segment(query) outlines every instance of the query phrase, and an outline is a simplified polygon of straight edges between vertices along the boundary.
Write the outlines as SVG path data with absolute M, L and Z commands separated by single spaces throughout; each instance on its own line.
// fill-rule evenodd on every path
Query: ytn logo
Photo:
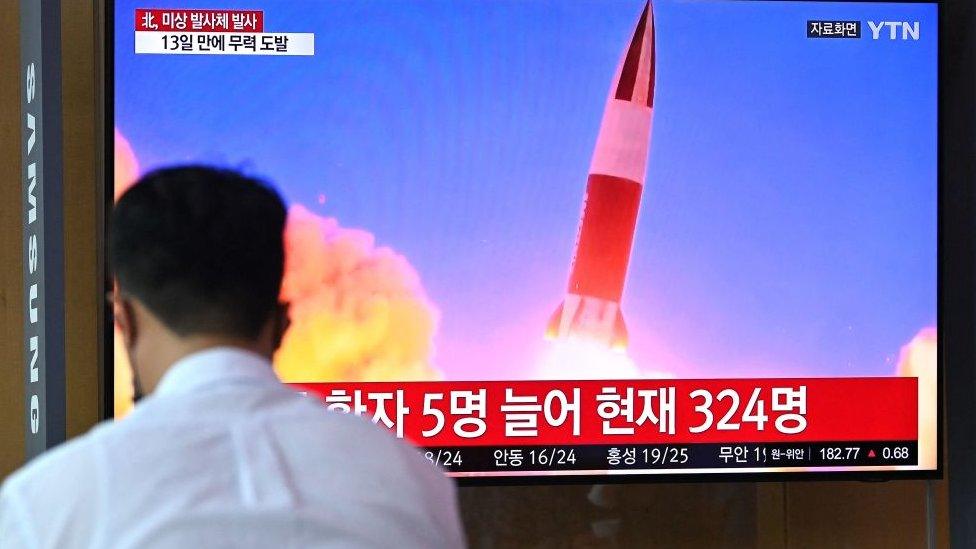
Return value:
M 912 22 L 884 21 L 879 22 L 867 21 L 868 25 L 872 31 L 873 39 L 877 40 L 881 39 L 882 33 L 886 27 L 888 31 L 886 34 L 889 40 L 919 40 L 919 21 Z

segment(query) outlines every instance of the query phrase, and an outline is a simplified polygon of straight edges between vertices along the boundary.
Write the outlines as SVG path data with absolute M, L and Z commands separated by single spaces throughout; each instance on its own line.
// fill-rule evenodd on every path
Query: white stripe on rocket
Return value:
M 590 166 L 589 173 L 612 176 L 630 180 L 642 185 L 645 181 L 648 158 L 647 146 L 651 129 L 651 109 L 643 104 L 615 99 L 611 96 L 607 103 Z

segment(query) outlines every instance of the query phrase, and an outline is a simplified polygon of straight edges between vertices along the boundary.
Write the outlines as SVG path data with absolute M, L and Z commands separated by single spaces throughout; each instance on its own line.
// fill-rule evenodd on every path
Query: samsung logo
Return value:
M 29 420 L 31 434 L 37 434 L 40 426 L 40 411 L 38 391 L 35 385 L 39 381 L 40 375 L 38 363 L 40 348 L 39 334 L 40 310 L 37 303 L 39 291 L 38 277 L 39 261 L 39 249 L 36 223 L 38 216 L 37 179 L 37 167 L 34 158 L 36 140 L 36 117 L 32 111 L 36 92 L 35 63 L 29 63 L 26 69 L 25 80 L 26 101 L 25 118 L 27 140 L 25 144 L 26 180 L 24 185 L 26 210 L 25 221 L 25 233 L 27 248 L 28 293 L 27 302 L 28 328 L 25 332 L 26 344 L 30 359 L 29 374 Z

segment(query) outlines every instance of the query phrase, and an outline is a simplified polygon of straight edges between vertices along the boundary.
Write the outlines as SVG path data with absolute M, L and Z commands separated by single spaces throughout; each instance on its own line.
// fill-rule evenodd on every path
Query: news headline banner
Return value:
M 215 55 L 266 55 L 309 56 L 314 55 L 314 33 L 264 32 L 264 12 L 255 10 L 232 10 L 136 9 L 135 14 L 135 54 Z

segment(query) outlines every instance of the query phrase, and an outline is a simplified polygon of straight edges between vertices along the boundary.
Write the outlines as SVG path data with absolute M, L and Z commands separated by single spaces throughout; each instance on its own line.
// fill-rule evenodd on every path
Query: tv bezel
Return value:
M 945 440 L 945 379 L 949 358 L 959 367 L 976 364 L 976 355 L 957 351 L 953 356 L 946 352 L 946 328 L 958 322 L 968 322 L 968 331 L 954 325 L 956 331 L 976 333 L 970 312 L 964 309 L 966 302 L 951 302 L 946 299 L 946 286 L 965 287 L 972 283 L 945 267 L 948 247 L 962 253 L 972 250 L 972 236 L 967 241 L 968 221 L 976 213 L 968 202 L 952 206 L 947 200 L 966 182 L 946 178 L 944 154 L 946 104 L 945 67 L 949 52 L 946 37 L 946 0 L 857 0 L 861 3 L 895 4 L 910 3 L 935 5 L 938 13 L 937 71 L 938 75 L 937 136 L 937 263 L 937 468 L 930 469 L 867 471 L 861 470 L 784 472 L 780 471 L 741 473 L 733 469 L 704 473 L 682 473 L 677 470 L 668 473 L 579 475 L 572 474 L 519 476 L 478 476 L 454 477 L 460 486 L 498 486 L 578 484 L 740 482 L 930 480 L 944 478 Z M 99 241 L 98 258 L 103 267 L 99 288 L 106 292 L 111 291 L 111 276 L 105 248 L 110 229 L 109 216 L 114 200 L 114 109 L 115 0 L 101 0 L 97 6 L 97 29 L 101 76 L 98 80 L 96 114 L 99 131 L 98 141 L 101 163 L 98 167 L 97 184 L 104 201 L 100 213 L 101 237 Z M 112 311 L 101 294 L 98 299 L 99 309 L 101 402 L 100 414 L 103 419 L 114 418 L 114 335 Z M 749 2 L 846 3 L 841 0 L 744 0 Z

